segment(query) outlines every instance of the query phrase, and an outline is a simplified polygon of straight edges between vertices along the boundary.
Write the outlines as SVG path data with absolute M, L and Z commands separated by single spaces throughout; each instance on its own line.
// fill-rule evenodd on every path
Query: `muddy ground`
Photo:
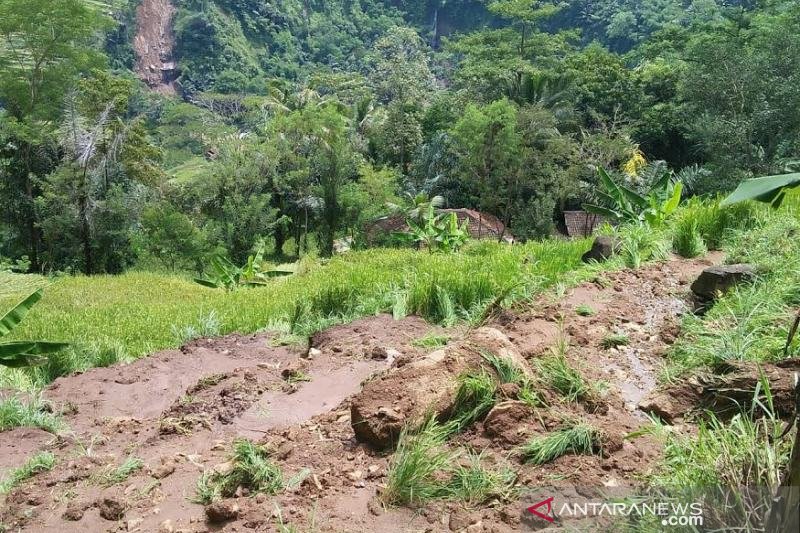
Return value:
M 566 487 L 636 487 L 661 455 L 661 444 L 648 436 L 625 438 L 649 422 L 637 405 L 656 388 L 656 377 L 665 352 L 679 334 L 680 315 L 689 310 L 689 285 L 705 267 L 723 258 L 714 255 L 698 260 L 672 260 L 638 270 L 606 273 L 561 295 L 550 294 L 493 318 L 484 331 L 442 330 L 414 316 L 397 321 L 386 315 L 367 318 L 317 334 L 307 346 L 277 346 L 278 338 L 270 333 L 197 340 L 178 350 L 163 351 L 131 364 L 94 370 L 58 379 L 43 393 L 71 429 L 56 437 L 40 430 L 18 429 L 0 434 L 0 470 L 19 464 L 38 450 L 51 450 L 58 458 L 57 466 L 7 495 L 0 518 L 12 531 L 69 531 L 276 531 L 281 520 L 301 531 L 367 532 L 445 531 L 498 532 L 526 530 L 522 501 L 496 499 L 471 508 L 458 502 L 434 502 L 421 509 L 387 508 L 380 499 L 392 453 L 356 439 L 350 414 L 388 413 L 411 414 L 416 401 L 412 369 L 431 358 L 467 364 L 469 347 L 482 342 L 489 349 L 510 351 L 522 356 L 527 372 L 536 373 L 535 359 L 548 355 L 562 342 L 568 361 L 593 383 L 605 382 L 604 392 L 592 403 L 563 404 L 547 389 L 550 407 L 534 410 L 513 400 L 513 392 L 484 419 L 453 439 L 452 445 L 483 452 L 487 464 L 512 468 L 518 489 L 556 483 Z M 230 503 L 238 508 L 235 518 L 222 524 L 208 524 L 203 506 L 190 502 L 199 475 L 225 464 L 231 441 L 242 436 L 268 444 L 287 478 L 303 472 L 303 483 L 274 497 L 240 495 Z M 526 439 L 553 430 L 564 417 L 580 418 L 603 430 L 607 437 L 602 456 L 564 456 L 545 466 L 522 465 L 516 450 Z M 120 484 L 107 486 L 102 476 L 130 456 L 141 457 L 145 466 Z M 445 333 L 451 339 L 445 348 L 420 348 L 418 338 Z M 629 344 L 613 348 L 602 346 L 610 334 L 626 335 Z

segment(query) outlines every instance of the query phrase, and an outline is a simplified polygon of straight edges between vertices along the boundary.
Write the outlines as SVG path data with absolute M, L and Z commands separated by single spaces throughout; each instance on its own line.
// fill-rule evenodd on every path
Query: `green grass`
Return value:
M 56 462 L 55 456 L 49 452 L 40 452 L 28 460 L 20 467 L 14 469 L 9 472 L 4 479 L 0 480 L 0 495 L 8 493 L 23 482 L 41 473 L 46 472 L 52 469 Z
M 494 406 L 496 402 L 495 395 L 498 385 L 495 377 L 484 370 L 479 372 L 471 372 L 463 374 L 458 378 L 458 386 L 450 419 L 447 425 L 453 433 L 462 431 L 478 420 L 482 419 Z
M 673 236 L 673 250 L 678 254 L 686 258 L 692 258 L 703 255 L 707 252 L 707 247 L 698 229 L 698 221 L 690 217 L 684 217 L 676 224 Z
M 603 337 L 601 341 L 601 346 L 605 349 L 616 348 L 622 346 L 627 346 L 630 341 L 629 337 L 625 334 L 621 333 L 611 333 Z
M 764 226 L 748 231 L 728 234 L 725 246 L 729 262 L 748 262 L 758 267 L 759 275 L 755 283 L 738 286 L 723 296 L 702 316 L 687 314 L 682 321 L 682 335 L 667 354 L 668 363 L 661 376 L 662 381 L 674 381 L 698 367 L 710 367 L 726 361 L 775 361 L 785 358 L 783 350 L 794 313 L 800 302 L 800 240 L 796 237 L 800 232 L 800 221 L 783 210 L 768 214 L 769 218 Z M 800 339 L 796 339 L 793 345 L 789 347 L 788 357 L 800 355 Z
M 450 467 L 456 456 L 443 447 L 449 433 L 448 428 L 438 424 L 432 416 L 422 427 L 416 430 L 406 428 L 401 432 L 395 452 L 390 461 L 385 489 L 382 494 L 382 499 L 386 504 L 393 505 L 419 506 L 444 495 L 438 474 Z
M 566 357 L 567 341 L 561 337 L 549 356 L 536 360 L 539 374 L 547 385 L 557 392 L 568 402 L 589 401 L 597 397 L 598 389 L 587 381 L 580 372 L 571 366 Z
M 457 500 L 469 505 L 478 505 L 492 498 L 509 499 L 513 493 L 513 486 L 516 475 L 508 468 L 491 469 L 484 466 L 483 455 L 468 452 L 465 457 L 458 451 L 451 451 L 444 445 L 451 432 L 447 425 L 440 424 L 431 416 L 421 427 L 415 430 L 407 428 L 401 433 L 395 453 L 390 461 L 386 487 L 382 494 L 382 500 L 389 505 L 401 505 L 417 507 L 437 499 Z
M 412 342 L 412 346 L 419 347 L 428 350 L 434 350 L 443 347 L 449 342 L 450 338 L 448 335 L 442 335 L 431 333 L 429 333 L 424 336 L 413 341 Z
M 444 489 L 447 498 L 464 502 L 468 505 L 473 506 L 479 505 L 493 498 L 509 499 L 513 493 L 513 486 L 517 476 L 510 468 L 491 469 L 484 466 L 484 459 L 482 454 L 468 453 L 467 457 L 456 463 L 450 472 L 451 477 Z
M 118 276 L 56 277 L 47 284 L 44 297 L 14 333 L 14 339 L 31 338 L 65 341 L 73 344 L 44 367 L 35 371 L 0 370 L 0 387 L 31 388 L 73 371 L 135 359 L 158 350 L 177 346 L 197 333 L 255 332 L 275 323 L 291 324 L 291 333 L 304 336 L 334 324 L 385 311 L 402 311 L 397 315 L 416 314 L 434 322 L 448 324 L 477 317 L 502 294 L 504 306 L 540 292 L 571 271 L 591 272 L 581 266 L 580 256 L 588 247 L 588 240 L 550 241 L 510 247 L 494 243 L 479 243 L 456 254 L 434 254 L 409 250 L 377 249 L 338 256 L 326 264 L 310 264 L 303 274 L 273 281 L 268 287 L 239 290 L 231 293 L 205 288 L 184 277 L 134 271 Z M 13 287 L 0 294 L 0 309 L 9 307 L 34 288 L 49 282 L 46 278 L 0 273 L 0 282 L 5 287 L 8 279 Z M 213 312 L 215 328 L 207 328 Z
M 43 401 L 38 396 L 26 401 L 21 400 L 18 396 L 11 396 L 4 399 L 0 400 L 0 431 L 4 431 L 18 427 L 33 427 L 42 429 L 51 433 L 57 433 L 65 427 L 60 417 L 48 411 Z
M 602 445 L 602 435 L 600 431 L 586 424 L 579 423 L 566 426 L 546 436 L 532 439 L 522 447 L 520 451 L 523 458 L 527 463 L 541 465 L 552 461 L 566 454 L 589 455 L 599 453 Z
M 251 494 L 263 493 L 273 495 L 296 482 L 291 480 L 285 483 L 281 468 L 270 457 L 269 451 L 264 447 L 246 439 L 239 439 L 234 442 L 230 458 L 231 468 L 226 472 L 203 473 L 197 482 L 195 496 L 190 500 L 199 503 L 208 504 L 220 497 L 232 497 L 239 487 L 248 489 Z
M 580 316 L 586 317 L 593 316 L 596 311 L 590 306 L 586 304 L 580 304 L 576 309 L 576 313 Z
M 681 492 L 699 490 L 710 503 L 705 507 L 712 512 L 705 525 L 719 524 L 732 527 L 736 523 L 762 523 L 789 462 L 794 438 L 793 432 L 784 433 L 784 422 L 775 416 L 768 380 L 764 379 L 756 389 L 750 406 L 744 406 L 740 412 L 727 421 L 721 420 L 711 413 L 701 420 L 696 434 L 692 436 L 661 430 L 665 440 L 664 459 L 649 480 L 652 486 L 668 491 Z M 741 491 L 748 488 L 746 496 Z
M 118 466 L 109 469 L 100 476 L 100 483 L 106 486 L 111 486 L 122 483 L 128 479 L 132 475 L 142 469 L 144 465 L 143 461 L 139 458 L 134 456 L 129 456 Z

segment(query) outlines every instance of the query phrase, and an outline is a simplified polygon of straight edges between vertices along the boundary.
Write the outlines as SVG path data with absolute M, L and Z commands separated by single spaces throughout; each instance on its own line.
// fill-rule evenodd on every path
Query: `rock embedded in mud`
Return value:
M 126 507 L 123 501 L 116 497 L 112 496 L 108 496 L 100 499 L 97 503 L 100 516 L 105 519 L 111 521 L 120 521 L 124 516 Z
M 480 353 L 490 353 L 509 360 L 528 376 L 533 377 L 530 368 L 517 349 L 504 334 L 494 328 L 481 328 L 476 330 L 465 340 L 454 343 L 401 367 L 397 367 L 365 384 L 361 392 L 354 396 L 351 405 L 351 425 L 358 440 L 379 449 L 392 447 L 404 426 L 419 424 L 429 412 L 444 418 L 452 409 L 458 384 L 457 379 L 463 372 L 489 366 Z
M 235 502 L 224 500 L 210 503 L 205 509 L 207 521 L 212 524 L 218 524 L 233 520 L 239 516 L 240 510 L 239 506 Z
M 724 293 L 740 283 L 752 281 L 755 277 L 756 271 L 752 265 L 746 264 L 736 264 L 732 265 L 727 265 L 713 266 L 705 269 L 693 283 L 691 287 L 692 292 L 700 299 L 706 301 L 714 300 L 718 294 Z
M 582 262 L 587 263 L 593 261 L 602 262 L 610 258 L 617 253 L 618 253 L 620 246 L 619 240 L 613 237 L 607 236 L 598 236 L 595 239 L 590 250 L 585 253 L 582 257 Z

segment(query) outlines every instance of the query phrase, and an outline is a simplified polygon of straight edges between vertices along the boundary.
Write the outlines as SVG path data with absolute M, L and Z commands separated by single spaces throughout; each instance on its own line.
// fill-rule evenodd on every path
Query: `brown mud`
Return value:
M 15 531 L 140 531 L 144 532 L 277 531 L 279 523 L 290 524 L 298 531 L 342 532 L 471 531 L 501 532 L 526 530 L 521 499 L 493 499 L 473 508 L 458 502 L 433 502 L 420 509 L 388 508 L 380 501 L 391 456 L 367 437 L 355 435 L 352 416 L 414 415 L 426 400 L 447 400 L 453 377 L 468 366 L 483 364 L 475 349 L 481 347 L 516 358 L 535 379 L 538 361 L 558 350 L 590 383 L 605 383 L 600 396 L 591 402 L 565 403 L 552 391 L 541 388 L 549 407 L 533 409 L 516 399 L 514 387 L 503 387 L 498 403 L 487 417 L 453 438 L 450 444 L 480 452 L 486 464 L 513 469 L 519 489 L 556 483 L 565 487 L 637 487 L 662 455 L 662 444 L 649 435 L 630 437 L 649 422 L 637 405 L 656 390 L 656 376 L 666 351 L 679 333 L 680 315 L 689 310 L 689 285 L 706 266 L 722 259 L 717 255 L 698 260 L 671 260 L 635 271 L 608 272 L 561 295 L 550 294 L 493 318 L 483 329 L 447 331 L 451 339 L 443 348 L 426 351 L 414 341 L 444 331 L 416 317 L 395 321 L 389 314 L 366 318 L 316 334 L 308 346 L 279 346 L 271 333 L 197 340 L 178 350 L 167 350 L 135 362 L 60 378 L 43 393 L 71 429 L 56 437 L 40 430 L 20 429 L 0 433 L 0 470 L 6 470 L 38 451 L 51 450 L 59 459 L 54 470 L 36 476 L 0 499 L 0 522 Z M 244 436 L 268 445 L 287 479 L 301 473 L 303 482 L 272 497 L 241 497 L 225 500 L 218 512 L 236 511 L 232 519 L 219 526 L 207 523 L 203 506 L 190 502 L 199 476 L 225 464 L 231 441 Z M 600 429 L 605 436 L 601 455 L 565 456 L 541 467 L 521 463 L 516 448 L 528 439 L 556 429 L 567 419 L 580 419 Z M 130 457 L 140 457 L 144 466 L 119 484 L 106 483 L 107 473 Z M 628 343 L 610 348 L 606 340 L 610 334 L 624 335 Z M 418 387 L 425 377 L 431 389 L 423 395 Z

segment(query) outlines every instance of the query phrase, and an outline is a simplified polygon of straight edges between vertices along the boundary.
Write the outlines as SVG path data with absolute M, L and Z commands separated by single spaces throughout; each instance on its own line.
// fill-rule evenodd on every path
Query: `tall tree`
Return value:
M 14 157 L 16 164 L 7 167 L 2 176 L 4 181 L 13 182 L 9 188 L 15 195 L 9 199 L 9 209 L 3 209 L 13 218 L 9 221 L 25 239 L 33 270 L 38 268 L 41 235 L 38 229 L 34 203 L 41 192 L 39 184 L 41 177 L 53 168 L 45 162 L 37 161 L 37 154 L 53 132 L 58 122 L 64 95 L 79 73 L 102 62 L 102 56 L 92 45 L 97 44 L 98 32 L 110 24 L 110 20 L 102 14 L 97 6 L 83 0 L 3 0 L 0 4 L 0 102 L 8 111 L 10 128 L 19 148 Z

